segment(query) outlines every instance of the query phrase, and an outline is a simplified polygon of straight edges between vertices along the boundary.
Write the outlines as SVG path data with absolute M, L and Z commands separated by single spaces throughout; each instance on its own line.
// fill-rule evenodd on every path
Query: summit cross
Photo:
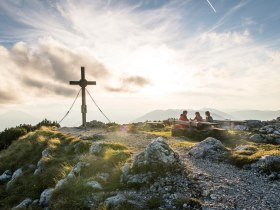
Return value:
M 82 104 L 81 108 L 82 116 L 82 123 L 83 127 L 86 127 L 86 117 L 87 109 L 86 100 L 85 87 L 88 85 L 96 85 L 96 81 L 87 81 L 85 78 L 85 68 L 83 67 L 81 67 L 81 79 L 78 81 L 70 81 L 69 84 L 72 85 L 79 85 L 81 87 L 82 91 Z

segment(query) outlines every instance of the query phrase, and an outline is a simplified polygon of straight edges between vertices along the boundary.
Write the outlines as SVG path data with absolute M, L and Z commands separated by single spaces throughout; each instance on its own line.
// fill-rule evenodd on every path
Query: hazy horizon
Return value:
M 0 4 L 0 114 L 5 112 L 19 110 L 40 118 L 45 116 L 52 120 L 60 120 L 69 108 L 79 90 L 79 86 L 69 86 L 69 80 L 80 80 L 80 67 L 85 66 L 87 80 L 96 81 L 97 85 L 87 87 L 98 104 L 111 120 L 123 122 L 134 119 L 154 109 L 200 109 L 204 107 L 213 107 L 219 110 L 280 110 L 280 36 L 279 19 L 280 1 L 247 0 L 227 1 L 219 0 L 211 1 L 213 9 L 206 0 L 162 0 L 141 1 L 131 0 L 107 0 L 57 1 L 19 0 L 15 1 L 3 0 Z M 87 95 L 88 119 L 105 120 Z M 77 120 L 80 113 L 80 98 L 73 108 L 73 121 Z

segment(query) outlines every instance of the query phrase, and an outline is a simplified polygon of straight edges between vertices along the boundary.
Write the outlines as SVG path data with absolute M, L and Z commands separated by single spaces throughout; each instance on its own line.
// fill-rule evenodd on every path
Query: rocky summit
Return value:
M 277 135 L 277 123 L 268 124 L 251 130 L 238 130 L 228 131 L 226 138 L 221 139 L 208 137 L 201 141 L 193 137 L 171 137 L 171 127 L 151 128 L 144 123 L 129 125 L 106 124 L 93 121 L 92 126 L 86 130 L 79 128 L 65 128 L 57 129 L 44 127 L 29 133 L 14 141 L 12 145 L 0 152 L 0 209 L 94 209 L 99 210 L 103 209 L 168 210 L 176 209 L 189 210 L 201 209 L 205 210 L 216 209 L 279 209 L 280 179 L 280 145 L 263 140 L 266 136 Z

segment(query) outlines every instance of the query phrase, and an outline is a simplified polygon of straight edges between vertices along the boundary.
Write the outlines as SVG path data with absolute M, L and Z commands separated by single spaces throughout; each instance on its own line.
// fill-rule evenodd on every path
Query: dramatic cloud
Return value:
M 52 95 L 54 94 L 66 96 L 72 96 L 76 94 L 76 91 L 70 88 L 65 85 L 58 84 L 51 81 L 47 82 L 47 81 L 40 80 L 36 80 L 31 78 L 24 77 L 22 81 L 26 88 L 30 89 L 28 90 L 37 91 L 35 92 L 39 95 Z
M 29 93 L 29 96 L 39 97 L 42 95 L 48 95 L 73 96 L 77 91 L 72 87 L 69 86 L 69 80 L 79 80 L 81 76 L 80 73 L 80 67 L 85 65 L 86 71 L 86 76 L 89 80 L 94 79 L 104 80 L 111 75 L 104 65 L 86 50 L 76 50 L 68 48 L 62 44 L 50 38 L 46 39 L 41 39 L 36 47 L 32 47 L 22 41 L 17 43 L 9 50 L 0 45 L 1 58 L 0 56 L 1 65 L 0 92 L 8 88 L 12 91 L 19 91 L 19 94 Z M 9 99 L 7 96 L 1 99 L 0 104 L 6 99 L 6 103 L 14 102 L 16 98 Z
M 143 77 L 139 76 L 130 76 L 132 77 L 128 77 L 121 79 L 121 85 L 118 87 L 113 87 L 107 86 L 106 89 L 107 91 L 112 92 L 126 92 L 130 93 L 139 92 L 139 90 L 140 88 L 145 86 L 151 84 L 149 80 Z
M 218 13 L 212 13 L 207 2 L 193 1 L 156 1 L 158 6 L 147 7 L 144 0 L 135 5 L 129 1 L 121 1 L 85 0 L 77 2 L 73 0 L 63 1 L 31 1 L 3 1 L 0 6 L 1 12 L 21 27 L 12 27 L 7 30 L 0 30 L 1 42 L 14 43 L 8 47 L 0 47 L 1 76 L 0 81 L 0 90 L 4 91 L 10 86 L 15 93 L 19 90 L 29 93 L 31 99 L 43 94 L 50 96 L 72 96 L 77 88 L 68 86 L 68 80 L 80 80 L 80 66 L 85 66 L 87 79 L 97 81 L 96 92 L 113 98 L 117 92 L 131 93 L 137 92 L 141 96 L 153 98 L 162 96 L 163 100 L 172 96 L 177 104 L 187 104 L 194 107 L 206 105 L 210 106 L 216 96 L 224 100 L 217 100 L 220 106 L 239 108 L 242 100 L 242 107 L 269 107 L 271 103 L 275 109 L 280 105 L 279 96 L 280 84 L 276 81 L 280 81 L 279 66 L 279 40 L 273 39 L 261 43 L 255 28 L 263 27 L 258 21 L 266 13 L 248 14 L 257 3 L 250 1 L 240 1 L 236 3 L 229 3 L 225 1 L 217 1 L 214 6 Z M 267 27 L 264 27 L 262 33 L 266 33 Z M 270 103 L 265 104 L 263 98 Z
M 0 104 L 4 104 L 13 103 L 17 102 L 19 99 L 17 95 L 17 93 L 10 91 L 6 91 L 0 90 Z

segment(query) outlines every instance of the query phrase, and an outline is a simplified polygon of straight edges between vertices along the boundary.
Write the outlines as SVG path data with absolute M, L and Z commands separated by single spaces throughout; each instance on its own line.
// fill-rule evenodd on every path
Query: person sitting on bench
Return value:
M 187 119 L 187 113 L 188 113 L 185 109 L 181 115 L 180 114 L 179 120 L 185 121 L 189 121 L 188 117 Z M 175 125 L 181 128 L 187 128 L 188 126 L 184 124 L 177 124 Z
M 195 118 L 193 120 L 195 121 L 202 122 L 203 120 L 199 112 L 195 112 Z
M 204 121 L 209 122 L 213 122 L 213 118 L 211 116 L 209 111 L 207 111 L 205 112 L 206 118 L 206 120 Z

